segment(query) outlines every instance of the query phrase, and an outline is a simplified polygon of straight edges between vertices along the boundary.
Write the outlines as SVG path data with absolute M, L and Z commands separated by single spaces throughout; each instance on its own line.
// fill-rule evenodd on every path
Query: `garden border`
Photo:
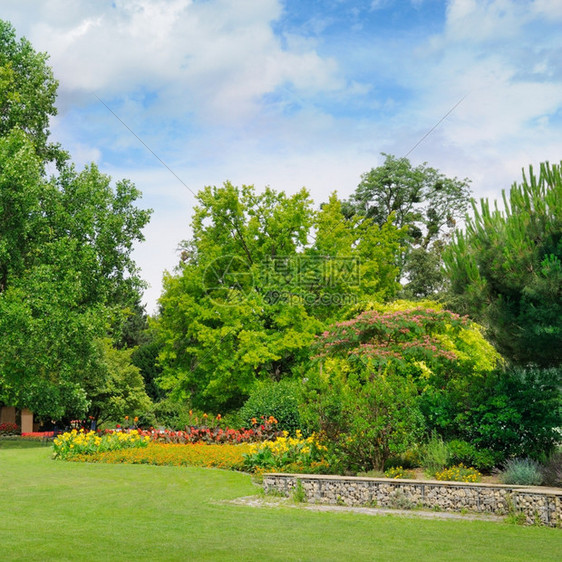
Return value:
M 552 527 L 562 527 L 562 489 L 478 483 L 449 482 L 429 480 L 414 480 L 341 476 L 277 473 L 265 473 L 262 478 L 265 493 L 274 491 L 288 497 L 297 487 L 299 482 L 307 501 L 311 502 L 351 506 L 371 506 L 407 509 L 411 509 L 416 507 L 455 512 L 467 511 L 500 515 L 525 515 L 525 524 L 540 524 Z

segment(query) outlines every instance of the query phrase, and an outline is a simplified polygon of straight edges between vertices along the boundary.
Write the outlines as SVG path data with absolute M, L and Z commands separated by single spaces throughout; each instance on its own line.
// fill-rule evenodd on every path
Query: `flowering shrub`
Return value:
M 337 356 L 365 356 L 370 358 L 376 363 L 384 365 L 390 360 L 401 363 L 410 359 L 435 360 L 439 358 L 454 362 L 459 357 L 439 336 L 450 330 L 459 330 L 468 326 L 468 319 L 446 310 L 437 310 L 430 308 L 417 307 L 409 310 L 400 310 L 386 311 L 368 310 L 353 319 L 338 323 L 323 333 L 317 341 L 318 357 Z
M 437 480 L 444 481 L 475 482 L 480 482 L 482 474 L 474 468 L 465 466 L 465 465 L 461 463 L 457 465 L 435 473 L 435 477 Z
M 320 443 L 315 434 L 303 440 L 301 432 L 297 429 L 295 438 L 289 437 L 287 432 L 283 432 L 283 436 L 278 438 L 274 441 L 266 441 L 250 445 L 248 453 L 244 455 L 244 468 L 252 472 L 275 471 L 291 471 L 298 472 L 307 471 L 324 472 L 329 470 L 329 464 L 325 458 L 327 448 Z
M 244 459 L 243 455 L 249 450 L 250 444 L 234 445 L 230 444 L 216 445 L 209 445 L 202 443 L 184 445 L 155 443 L 151 442 L 146 447 L 115 450 L 90 454 L 79 454 L 68 459 L 77 462 L 94 462 L 114 464 L 146 464 L 162 466 L 194 466 L 208 468 L 216 468 L 238 470 L 243 468 Z
M 5 422 L 7 423 L 1 423 L 0 426 L 0 435 L 12 435 L 17 434 L 21 431 L 18 425 L 14 423 L 9 423 Z
M 127 432 L 115 432 L 100 434 L 93 431 L 85 432 L 83 429 L 79 430 L 74 429 L 55 438 L 53 442 L 53 458 L 68 459 L 78 455 L 91 455 L 95 453 L 122 449 L 146 447 L 150 441 L 150 437 L 146 436 L 141 436 L 138 431 L 134 430 Z
M 401 479 L 414 479 L 415 475 L 410 471 L 405 470 L 402 466 L 396 466 L 398 467 L 393 467 L 386 470 L 384 474 L 386 478 Z

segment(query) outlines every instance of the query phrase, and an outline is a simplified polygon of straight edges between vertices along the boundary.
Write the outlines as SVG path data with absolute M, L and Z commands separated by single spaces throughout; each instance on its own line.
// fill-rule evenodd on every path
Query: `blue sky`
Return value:
M 318 206 L 335 189 L 343 198 L 352 194 L 362 174 L 382 162 L 381 152 L 408 156 L 414 164 L 425 162 L 449 175 L 471 179 L 474 196 L 496 198 L 521 176 L 521 168 L 547 160 L 560 163 L 562 150 L 562 0 L 309 0 L 4 0 L 0 17 L 9 21 L 41 51 L 47 51 L 59 82 L 59 115 L 52 121 L 52 136 L 70 151 L 79 167 L 92 160 L 114 178 L 131 178 L 144 195 L 141 205 L 155 209 L 145 240 L 134 255 L 151 287 L 144 296 L 151 313 L 160 294 L 162 271 L 176 266 L 178 241 L 189 238 L 189 223 L 196 192 L 205 185 L 220 185 L 226 180 L 292 192 L 307 186 Z M 183 180 L 183 186 L 97 98 L 101 99 Z M 453 112 L 413 150 L 417 142 L 457 104 Z

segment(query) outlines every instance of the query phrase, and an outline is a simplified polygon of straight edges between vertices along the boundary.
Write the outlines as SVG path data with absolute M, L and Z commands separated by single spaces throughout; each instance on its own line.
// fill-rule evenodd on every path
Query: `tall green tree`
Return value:
M 132 363 L 131 356 L 134 349 L 116 349 L 108 338 L 97 342 L 100 356 L 97 364 L 97 368 L 85 382 L 84 386 L 90 403 L 87 414 L 97 422 L 101 423 L 108 420 L 119 421 L 128 416 L 131 420 L 135 417 L 139 417 L 149 411 L 151 404 L 150 399 L 146 392 L 144 381 L 139 369 Z
M 54 102 L 57 84 L 46 64 L 46 55 L 35 53 L 27 40 L 16 41 L 13 27 L 0 21 L 0 80 L 5 87 L 0 97 L 0 401 L 21 407 L 32 407 L 42 418 L 78 417 L 88 407 L 87 382 L 102 361 L 97 340 L 118 332 L 127 308 L 133 306 L 143 285 L 131 254 L 134 243 L 143 239 L 142 231 L 151 214 L 135 206 L 140 193 L 127 179 L 115 184 L 93 164 L 78 172 L 59 148 L 48 143 L 48 118 L 55 114 Z M 56 159 L 57 171 L 51 178 L 46 175 L 46 164 Z
M 465 230 L 457 232 L 453 243 L 444 255 L 447 271 L 450 278 L 454 306 L 484 324 L 490 337 L 505 356 L 516 365 L 536 365 L 544 367 L 553 367 L 562 364 L 562 166 L 542 163 L 538 177 L 531 166 L 520 184 L 514 183 L 509 193 L 503 192 L 504 209 L 500 210 L 496 204 L 492 207 L 488 200 L 482 199 L 479 206 L 473 201 L 473 216 L 467 221 Z
M 45 53 L 37 53 L 26 38 L 17 39 L 15 30 L 9 22 L 0 20 L 0 136 L 4 137 L 17 126 L 29 136 L 42 162 L 67 158 L 59 146 L 48 142 L 49 132 L 49 119 L 57 113 L 55 103 L 58 83 L 47 63 L 48 57 Z
M 441 255 L 444 244 L 460 218 L 464 216 L 469 202 L 470 192 L 468 179 L 449 178 L 437 170 L 424 164 L 414 167 L 407 158 L 400 158 L 384 153 L 385 160 L 383 164 L 362 175 L 360 184 L 346 205 L 347 214 L 367 217 L 380 226 L 390 220 L 395 225 L 406 230 L 406 245 L 399 264 L 400 269 L 399 276 L 405 287 L 407 297 L 424 298 L 442 291 L 444 279 L 441 273 Z
M 240 407 L 258 380 L 276 381 L 300 374 L 309 358 L 309 347 L 325 322 L 363 298 L 366 292 L 379 300 L 393 295 L 396 290 L 395 254 L 399 248 L 399 234 L 394 226 L 355 229 L 353 221 L 342 226 L 341 203 L 335 197 L 317 214 L 305 189 L 289 197 L 269 188 L 258 194 L 252 186 L 235 187 L 226 182 L 222 187 L 205 188 L 198 196 L 199 204 L 195 211 L 192 225 L 193 238 L 184 244 L 181 263 L 175 275 L 167 274 L 164 279 L 164 291 L 160 301 L 159 336 L 163 346 L 159 359 L 164 371 L 160 382 L 179 399 L 189 401 L 196 407 L 218 411 Z M 332 225 L 340 225 L 344 230 L 333 231 Z
M 278 379 L 290 372 L 299 357 L 304 357 L 317 329 L 317 324 L 297 295 L 288 305 L 282 301 L 287 296 L 271 290 L 270 278 L 277 263 L 284 264 L 287 256 L 295 256 L 297 248 L 305 246 L 314 215 L 308 194 L 304 190 L 290 197 L 267 188 L 262 194 L 256 194 L 252 187 L 237 188 L 228 183 L 220 188 L 207 187 L 198 194 L 199 204 L 195 210 L 192 224 L 193 239 L 185 243 L 180 266 L 176 275 L 165 275 L 163 295 L 160 300 L 159 333 L 164 346 L 160 359 L 163 368 L 162 385 L 180 399 L 189 401 L 196 407 L 215 411 L 240 407 L 256 380 L 262 378 Z

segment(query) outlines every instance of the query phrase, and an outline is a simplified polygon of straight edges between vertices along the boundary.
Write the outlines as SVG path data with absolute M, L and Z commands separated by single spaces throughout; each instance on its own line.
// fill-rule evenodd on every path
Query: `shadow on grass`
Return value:
M 0 449 L 21 449 L 36 448 L 51 446 L 51 442 L 47 443 L 37 440 L 26 439 L 18 437 L 0 437 Z

